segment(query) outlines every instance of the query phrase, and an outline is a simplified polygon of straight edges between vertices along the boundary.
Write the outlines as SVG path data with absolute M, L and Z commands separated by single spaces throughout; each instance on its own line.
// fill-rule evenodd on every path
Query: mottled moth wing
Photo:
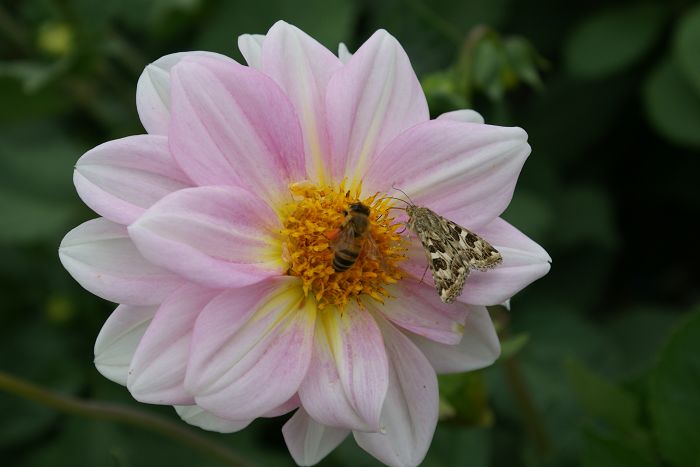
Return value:
M 416 233 L 426 253 L 437 291 L 444 303 L 451 303 L 461 294 L 470 269 L 485 270 L 495 267 L 502 261 L 500 253 L 486 241 L 474 233 L 435 213 L 431 210 L 423 207 L 412 206 L 407 209 L 409 216 L 408 226 Z

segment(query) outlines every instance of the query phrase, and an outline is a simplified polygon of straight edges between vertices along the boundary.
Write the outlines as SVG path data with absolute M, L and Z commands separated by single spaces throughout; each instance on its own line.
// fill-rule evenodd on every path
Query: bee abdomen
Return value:
M 343 249 L 337 251 L 334 256 L 333 261 L 333 267 L 336 272 L 343 272 L 350 268 L 356 261 L 359 254 L 359 252 L 347 249 Z

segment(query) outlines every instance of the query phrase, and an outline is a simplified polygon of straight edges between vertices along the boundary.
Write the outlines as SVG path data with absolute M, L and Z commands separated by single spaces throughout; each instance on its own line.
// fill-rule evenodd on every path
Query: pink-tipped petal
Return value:
M 394 285 L 385 287 L 394 298 L 381 305 L 369 304 L 372 308 L 381 313 L 392 322 L 405 329 L 432 340 L 446 344 L 455 344 L 461 341 L 464 321 L 468 311 L 467 307 L 461 304 L 446 304 L 441 301 L 438 294 L 432 286 L 412 278 L 407 278 Z
M 317 321 L 314 343 L 314 350 L 309 370 L 299 390 L 299 395 L 303 406 L 313 418 L 324 425 L 347 428 L 363 431 L 378 431 L 381 411 L 388 385 L 388 363 L 380 332 L 375 321 L 367 311 L 356 306 L 349 306 L 341 313 L 322 313 Z
M 396 39 L 384 30 L 379 30 L 358 49 L 343 68 L 334 74 L 329 83 L 326 98 L 326 111 L 332 143 L 332 175 L 336 181 L 348 176 L 352 182 L 359 182 L 376 156 L 398 135 L 409 127 L 429 119 L 428 107 L 422 90 L 405 52 Z M 386 177 L 389 173 L 380 173 L 380 177 Z
M 94 346 L 94 362 L 97 369 L 101 374 L 112 381 L 125 386 L 127 382 L 129 366 L 138 345 L 157 310 L 157 306 L 137 307 L 138 306 L 119 305 L 112 313 L 104 324 L 99 333 Z
M 310 363 L 316 305 L 305 298 L 298 278 L 285 276 L 251 286 L 224 292 L 209 303 L 196 321 L 185 385 L 186 389 L 194 395 L 196 404 L 220 417 L 241 420 L 259 417 L 282 405 L 296 393 Z
M 231 62 L 225 63 L 205 57 L 190 57 L 181 61 L 172 71 L 172 118 L 169 137 L 171 151 L 178 163 L 189 177 L 199 185 L 229 185 L 243 187 L 265 198 L 275 200 L 288 193 L 288 182 L 306 179 L 303 142 L 298 119 L 288 98 L 273 80 L 257 70 Z
M 318 42 L 299 29 L 282 21 L 278 21 L 268 32 L 265 38 L 265 45 L 262 52 L 262 71 L 276 81 L 289 97 L 299 118 L 303 134 L 308 179 L 322 183 L 327 181 L 327 170 L 325 161 L 330 151 L 328 133 L 326 126 L 325 101 L 327 86 L 332 74 L 342 66 L 340 60 Z
M 76 163 L 74 175 L 74 182 L 79 195 L 86 204 L 99 214 L 112 221 L 126 225 L 132 223 L 150 206 L 169 193 L 190 186 L 191 182 L 178 166 L 170 154 L 166 137 L 154 135 L 138 135 L 111 141 L 100 145 L 84 154 Z
M 464 327 L 464 334 L 461 342 L 455 345 L 449 345 L 441 344 L 417 335 L 409 336 L 430 362 L 437 373 L 441 374 L 448 373 L 459 373 L 487 367 L 496 361 L 500 354 L 500 343 L 488 312 L 484 306 L 470 306 Z
M 503 262 L 495 268 L 483 272 L 472 270 L 466 280 L 463 292 L 457 300 L 468 304 L 492 306 L 502 304 L 526 286 L 543 276 L 549 271 L 551 258 L 543 248 L 501 218 L 497 218 L 485 226 L 474 231 L 494 246 L 502 254 Z M 409 246 L 407 254 L 408 260 L 402 265 L 412 277 L 421 277 L 426 269 L 427 262 L 424 250 L 416 241 Z M 424 279 L 425 284 L 434 285 L 431 275 L 427 274 Z M 454 222 L 460 222 L 459 218 L 454 218 Z
M 170 194 L 155 204 L 129 227 L 129 233 L 142 254 L 155 264 L 162 266 L 206 287 L 216 288 L 240 287 L 283 273 L 281 245 L 276 236 L 280 228 L 277 216 L 263 200 L 239 188 L 209 186 L 186 189 Z
M 139 252 L 128 235 L 126 227 L 102 218 L 98 218 L 83 223 L 66 234 L 59 248 L 59 257 L 63 265 L 78 283 L 93 294 L 113 302 L 141 306 L 159 304 L 178 287 L 184 283 L 182 279 L 168 271 L 147 261 Z
M 477 112 L 473 110 L 469 109 L 463 109 L 444 113 L 437 117 L 437 119 L 446 119 L 456 121 L 472 123 L 483 124 L 485 123 L 483 116 Z
M 272 418 L 280 416 L 288 413 L 296 409 L 300 406 L 301 402 L 298 394 L 294 394 L 290 399 L 281 405 L 262 415 L 264 417 L 268 418 Z
M 183 405 L 194 404 L 194 398 L 184 390 L 184 380 L 195 319 L 217 292 L 189 284 L 176 291 L 161 304 L 151 324 L 141 340 L 131 362 L 127 384 L 129 391 L 136 400 L 152 404 Z
M 229 58 L 215 53 L 202 51 L 183 52 L 166 55 L 146 66 L 138 80 L 136 94 L 136 103 L 139 116 L 144 127 L 149 134 L 167 135 L 170 121 L 170 70 L 182 59 L 189 56 L 206 56 L 225 61 L 233 61 Z
M 210 431 L 221 433 L 231 433 L 239 431 L 247 427 L 253 420 L 231 420 L 220 418 L 196 405 L 189 405 L 187 406 L 174 406 L 176 412 L 182 420 L 191 425 Z
M 436 374 L 429 362 L 416 346 L 403 334 L 386 321 L 378 319 L 383 334 L 390 363 L 390 378 L 389 389 L 382 413 L 382 431 L 378 433 L 363 433 L 355 431 L 354 436 L 357 442 L 362 448 L 387 465 L 416 466 L 424 459 L 431 442 L 438 419 L 438 391 Z
M 462 220 L 463 226 L 472 230 L 482 226 L 500 215 L 510 202 L 518 175 L 530 151 L 526 133 L 521 129 L 460 122 L 448 119 L 440 119 L 417 125 L 396 138 L 378 157 L 368 171 L 364 186 L 369 192 L 390 190 L 394 186 L 406 192 L 417 205 L 427 207 L 447 218 Z
M 282 429 L 283 435 L 288 448 L 295 462 L 301 466 L 312 466 L 319 462 L 338 446 L 349 434 L 349 430 L 341 428 L 335 428 L 323 425 L 315 421 L 305 412 L 303 408 L 299 408 L 295 415 L 286 422 Z
M 483 305 L 494 305 L 501 304 L 531 283 L 547 274 L 551 267 L 551 256 L 539 245 L 503 219 L 498 218 L 476 232 L 489 241 L 503 256 L 503 263 L 496 268 L 485 272 L 473 271 L 467 281 L 463 292 L 458 300 L 468 303 Z
M 262 49 L 265 38 L 265 35 L 255 34 L 244 34 L 238 37 L 238 46 L 240 51 L 249 67 L 257 69 L 261 69 Z

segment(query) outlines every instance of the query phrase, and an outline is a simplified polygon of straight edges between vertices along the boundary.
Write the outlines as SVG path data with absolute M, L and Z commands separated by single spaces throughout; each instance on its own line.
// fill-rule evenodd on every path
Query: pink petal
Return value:
M 547 274 L 551 266 L 551 258 L 543 248 L 503 219 L 497 218 L 485 227 L 478 229 L 477 233 L 493 244 L 503 257 L 503 263 L 495 269 L 487 272 L 473 271 L 466 283 L 463 293 L 459 299 L 463 302 L 484 305 L 496 305 L 504 302 L 531 283 Z
M 238 46 L 241 53 L 249 66 L 256 69 L 261 69 L 262 49 L 265 38 L 265 35 L 255 34 L 244 34 L 238 37 Z
M 406 278 L 395 285 L 386 287 L 392 296 L 382 305 L 369 304 L 369 306 L 381 313 L 394 323 L 403 328 L 432 340 L 447 344 L 455 344 L 461 341 L 464 321 L 467 314 L 467 307 L 460 304 L 446 304 L 441 301 L 438 294 L 432 286 L 411 278 Z
M 170 70 L 182 59 L 189 56 L 206 56 L 225 61 L 233 61 L 229 58 L 215 53 L 201 51 L 183 52 L 166 55 L 146 66 L 137 83 L 136 98 L 137 109 L 142 123 L 147 132 L 151 134 L 167 135 L 170 121 Z
M 170 131 L 170 148 L 179 165 L 199 185 L 226 185 L 241 186 L 268 199 L 274 199 L 288 195 L 288 183 L 305 179 L 304 150 L 299 123 L 289 100 L 278 86 L 267 76 L 252 68 L 202 57 L 193 57 L 182 60 L 172 71 L 172 95 L 173 115 Z
M 500 215 L 510 202 L 517 179 L 523 164 L 530 152 L 526 134 L 521 128 L 509 128 L 460 122 L 449 119 L 440 119 L 421 124 L 405 132 L 395 140 L 382 152 L 369 169 L 364 185 L 368 192 L 386 191 L 395 186 L 406 192 L 417 205 L 428 207 L 443 216 L 453 220 L 460 219 L 464 228 L 477 229 Z
M 142 306 L 158 304 L 185 282 L 177 276 L 147 261 L 138 251 L 129 237 L 125 227 L 102 218 L 98 218 L 83 223 L 66 234 L 59 248 L 59 257 L 63 265 L 78 283 L 92 293 L 107 300 L 119 303 Z
M 309 370 L 299 390 L 299 394 L 303 407 L 316 420 L 324 425 L 354 429 L 364 431 L 378 431 L 380 415 L 388 384 L 388 365 L 381 334 L 374 320 L 367 311 L 356 306 L 349 306 L 342 313 L 332 312 L 322 313 L 317 320 L 313 354 Z
M 297 464 L 303 466 L 310 466 L 319 462 L 338 446 L 349 434 L 349 430 L 325 426 L 313 420 L 301 407 L 291 419 L 286 422 L 282 429 L 284 438 L 291 455 Z
M 224 419 L 206 411 L 200 407 L 195 405 L 188 406 L 175 406 L 174 408 L 181 419 L 191 425 L 196 426 L 205 430 L 221 433 L 231 433 L 239 431 L 247 427 L 253 420 L 244 420 L 240 421 Z
M 466 281 L 463 294 L 457 299 L 464 303 L 479 305 L 496 305 L 501 304 L 531 283 L 543 276 L 549 271 L 551 259 L 544 249 L 507 222 L 502 219 L 498 218 L 487 225 L 474 231 L 491 243 L 501 254 L 503 258 L 502 264 L 493 269 L 484 272 L 478 271 L 471 271 Z M 408 260 L 402 265 L 412 276 L 419 277 L 424 273 L 427 263 L 423 249 L 413 242 L 408 251 Z M 428 273 L 423 281 L 427 284 L 433 285 L 432 277 Z M 461 222 L 457 217 L 454 222 Z
M 486 308 L 482 306 L 470 306 L 464 327 L 464 335 L 460 343 L 453 345 L 441 344 L 417 335 L 408 335 L 430 362 L 437 373 L 459 373 L 487 367 L 496 361 L 500 354 L 500 343 L 493 324 Z
M 332 74 L 342 66 L 341 61 L 322 45 L 299 29 L 282 21 L 278 21 L 269 31 L 265 38 L 265 43 L 262 53 L 262 71 L 275 80 L 287 94 L 300 120 L 303 135 L 306 158 L 306 170 L 310 180 L 322 182 L 327 181 L 327 169 L 324 162 L 330 151 L 325 112 L 325 98 L 327 86 Z
M 463 109 L 444 113 L 437 117 L 438 120 L 442 119 L 446 119 L 456 121 L 467 122 L 481 124 L 485 123 L 483 116 L 477 112 L 473 110 L 469 109 Z
M 193 397 L 186 392 L 183 385 L 195 320 L 206 305 L 218 292 L 188 284 L 175 292 L 162 303 L 141 341 L 131 361 L 127 386 L 133 397 L 141 402 L 172 405 L 177 404 L 186 405 L 195 403 Z
M 348 176 L 351 181 L 359 182 L 374 159 L 396 136 L 411 126 L 429 120 L 428 107 L 422 90 L 406 54 L 396 39 L 385 31 L 380 30 L 364 43 L 342 68 L 331 77 L 326 96 L 326 111 L 332 143 L 332 175 L 336 181 Z M 387 173 L 377 174 L 384 177 Z
M 79 195 L 86 204 L 99 214 L 117 223 L 128 225 L 138 218 L 145 210 L 165 195 L 191 185 L 190 181 L 177 165 L 169 152 L 167 138 L 163 136 L 138 135 L 107 142 L 85 153 L 76 163 L 74 175 L 74 182 Z
M 288 401 L 297 391 L 310 363 L 316 304 L 304 298 L 299 278 L 285 276 L 242 288 L 223 292 L 206 307 L 196 322 L 185 383 L 186 388 L 194 395 L 196 404 L 220 417 L 241 420 L 259 417 Z
M 390 376 L 389 389 L 382 413 L 382 431 L 378 433 L 363 433 L 355 431 L 354 436 L 357 442 L 362 448 L 387 465 L 418 465 L 424 458 L 430 445 L 437 422 L 438 414 L 438 391 L 436 374 L 427 359 L 408 338 L 386 321 L 378 320 L 382 330 L 390 363 Z
M 126 386 L 129 366 L 138 345 L 157 310 L 156 306 L 139 307 L 124 305 L 119 305 L 111 314 L 101 329 L 94 346 L 94 362 L 97 369 L 103 376 L 117 383 Z
M 239 287 L 260 281 L 267 277 L 280 275 L 285 270 L 282 260 L 281 243 L 275 238 L 280 228 L 277 216 L 264 201 L 239 188 L 209 186 L 186 189 L 170 194 L 155 204 L 129 227 L 129 233 L 142 254 L 151 261 L 205 286 L 213 288 Z
M 288 401 L 261 416 L 268 418 L 272 418 L 280 416 L 288 413 L 298 408 L 301 403 L 298 394 L 294 394 Z

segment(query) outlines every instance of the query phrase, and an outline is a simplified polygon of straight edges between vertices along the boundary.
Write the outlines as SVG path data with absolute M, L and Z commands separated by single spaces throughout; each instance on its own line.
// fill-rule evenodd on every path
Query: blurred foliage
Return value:
M 552 272 L 512 300 L 512 313 L 493 310 L 504 345 L 503 356 L 495 366 L 473 374 L 441 376 L 442 418 L 425 466 L 688 466 L 700 463 L 700 310 L 699 249 L 692 247 L 698 235 L 690 225 L 700 212 L 700 4 L 687 0 L 667 2 L 601 1 L 571 3 L 552 0 L 384 0 L 313 0 L 302 3 L 271 0 L 252 2 L 213 0 L 3 0 L 0 4 L 0 102 L 0 278 L 0 369 L 55 390 L 88 399 L 117 401 L 177 419 L 170 408 L 134 404 L 126 390 L 102 378 L 91 364 L 93 340 L 112 307 L 79 288 L 60 266 L 55 250 L 66 230 L 95 215 L 81 204 L 71 185 L 72 165 L 83 152 L 106 140 L 142 132 L 134 106 L 135 84 L 144 65 L 162 55 L 179 50 L 209 49 L 240 58 L 235 39 L 241 33 L 264 33 L 278 18 L 294 23 L 335 51 L 340 40 L 354 50 L 377 28 L 388 29 L 405 47 L 427 93 L 433 115 L 467 106 L 482 112 L 488 123 L 521 126 L 528 131 L 533 151 L 505 217 L 547 248 L 554 260 Z M 166 438 L 129 427 L 64 415 L 0 392 L 0 448 L 4 465 L 213 466 L 220 464 Z M 244 431 L 231 435 L 207 434 L 263 466 L 291 465 L 280 434 L 281 420 L 259 420 Z M 349 438 L 321 464 L 331 466 L 379 466 Z

